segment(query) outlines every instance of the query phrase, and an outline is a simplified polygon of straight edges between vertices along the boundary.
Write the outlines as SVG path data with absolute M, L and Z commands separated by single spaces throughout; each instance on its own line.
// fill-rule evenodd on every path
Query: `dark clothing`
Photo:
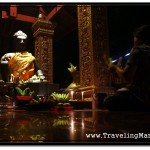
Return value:
M 113 96 L 109 96 L 104 99 L 104 107 L 108 108 L 111 111 L 148 111 L 150 110 L 148 106 L 144 104 L 141 100 L 132 93 L 128 91 L 129 92 L 126 92 L 118 93 Z
M 131 52 L 126 65 L 128 65 L 129 69 L 131 72 L 132 74 L 132 70 L 134 71 L 133 73 L 134 75 L 132 80 L 128 82 L 127 86 L 127 90 L 128 89 L 130 90 L 125 92 L 120 92 L 113 96 L 109 97 L 107 97 L 104 101 L 105 106 L 110 109 L 113 110 L 133 110 L 146 109 L 149 107 L 150 109 L 150 46 L 143 45 L 133 48 Z
M 150 46 L 142 45 L 143 46 L 136 47 L 133 49 L 127 62 L 127 66 L 128 65 L 132 68 L 134 66 L 136 66 L 136 71 L 135 71 L 133 80 L 128 86 L 129 90 L 142 100 L 145 104 L 146 103 L 150 104 Z

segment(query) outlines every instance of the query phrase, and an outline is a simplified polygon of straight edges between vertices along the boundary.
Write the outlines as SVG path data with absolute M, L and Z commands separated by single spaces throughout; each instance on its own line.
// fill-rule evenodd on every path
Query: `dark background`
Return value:
M 109 39 L 110 55 L 114 57 L 114 58 L 118 58 L 118 57 L 123 55 L 130 51 L 130 50 L 133 45 L 133 33 L 135 30 L 137 28 L 142 25 L 149 24 L 150 24 L 150 18 L 149 20 L 150 12 L 150 5 L 148 4 L 127 4 L 124 6 L 114 6 L 108 7 L 108 21 L 109 35 Z
M 118 58 L 129 52 L 133 44 L 133 31 L 138 27 L 145 24 L 150 24 L 150 3 L 137 3 L 133 4 L 127 3 L 121 4 L 117 4 L 104 4 L 102 5 L 107 6 L 108 10 L 108 22 L 109 38 L 109 42 L 110 56 L 114 59 Z M 72 79 L 70 74 L 67 69 L 69 66 L 69 61 L 79 68 L 79 49 L 78 40 L 77 17 L 77 12 L 75 7 L 74 9 L 75 3 L 70 6 L 66 6 L 65 11 L 66 13 L 67 11 L 69 16 L 70 14 L 76 22 L 74 23 L 76 27 L 71 30 L 61 38 L 57 38 L 60 30 L 57 27 L 53 39 L 53 43 L 54 71 L 53 69 L 54 74 L 53 79 L 54 77 L 54 83 L 58 83 L 60 86 L 60 88 L 65 88 L 71 83 Z M 0 56 L 8 52 L 14 52 L 12 36 L 14 32 L 12 24 L 13 24 L 15 20 L 11 19 L 4 21 L 8 24 L 4 27 L 10 30 L 10 36 L 6 38 L 3 34 L 1 34 L 0 41 Z M 34 54 L 34 40 L 31 28 L 32 24 L 24 22 L 17 21 L 18 25 L 14 28 L 17 30 L 21 30 L 28 35 L 28 41 L 27 48 L 30 52 Z M 64 17 L 63 19 L 60 13 L 51 21 L 53 21 L 59 24 L 59 19 L 61 19 L 63 24 L 68 25 L 69 21 L 68 17 L 68 24 Z M 0 25 L 0 32 L 3 32 L 1 24 Z M 100 3 L 95 6 L 102 6 Z M 3 7 L 1 3 L 1 9 Z M 1 18 L 1 22 L 5 22 L 2 20 Z M 67 32 L 67 27 L 66 30 Z

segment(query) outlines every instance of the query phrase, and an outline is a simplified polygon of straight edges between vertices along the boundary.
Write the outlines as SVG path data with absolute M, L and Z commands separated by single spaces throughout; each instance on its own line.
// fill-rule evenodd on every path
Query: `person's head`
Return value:
M 135 46 L 143 44 L 150 45 L 150 25 L 144 25 L 140 27 L 135 30 L 134 35 L 134 44 Z

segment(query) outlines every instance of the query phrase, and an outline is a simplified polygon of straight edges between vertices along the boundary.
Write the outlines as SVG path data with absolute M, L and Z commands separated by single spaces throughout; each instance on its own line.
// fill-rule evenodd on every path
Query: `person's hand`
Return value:
M 115 70 L 116 66 L 112 61 L 112 58 L 109 58 L 108 69 L 111 70 Z
M 124 58 L 120 57 L 116 66 L 120 68 L 122 68 L 122 65 L 123 59 Z

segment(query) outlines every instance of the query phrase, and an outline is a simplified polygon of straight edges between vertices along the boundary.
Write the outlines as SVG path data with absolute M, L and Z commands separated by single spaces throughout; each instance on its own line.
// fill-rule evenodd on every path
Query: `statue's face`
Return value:
M 15 37 L 14 42 L 14 44 L 15 48 L 14 46 L 15 50 L 16 51 L 20 52 L 25 50 L 26 48 L 26 39 L 22 39 L 18 38 Z

